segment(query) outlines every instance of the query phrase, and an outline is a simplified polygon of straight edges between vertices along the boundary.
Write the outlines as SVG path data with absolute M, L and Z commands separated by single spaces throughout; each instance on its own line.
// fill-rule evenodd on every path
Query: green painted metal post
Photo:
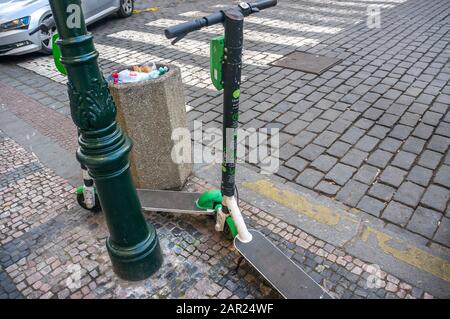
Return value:
M 105 215 L 110 235 L 106 242 L 107 247 L 115 273 L 122 279 L 135 281 L 147 278 L 161 266 L 163 258 L 155 228 L 145 220 L 139 199 L 130 174 L 128 156 L 132 146 L 130 139 L 122 133 L 115 120 L 116 108 L 105 81 L 97 63 L 98 53 L 95 49 L 92 35 L 87 32 L 79 0 L 49 0 L 59 35 L 58 44 L 61 50 L 61 61 L 67 70 L 68 80 L 68 89 L 72 119 L 80 130 L 79 147 L 76 155 L 78 160 L 87 167 L 95 182 L 102 208 Z

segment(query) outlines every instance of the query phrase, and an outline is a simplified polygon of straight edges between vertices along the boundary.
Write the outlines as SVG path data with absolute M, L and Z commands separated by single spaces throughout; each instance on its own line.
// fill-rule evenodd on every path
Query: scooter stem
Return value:
M 227 207 L 230 212 L 232 216 L 233 221 L 236 226 L 238 233 L 237 237 L 241 242 L 246 243 L 250 242 L 252 240 L 252 236 L 248 230 L 244 220 L 237 202 L 234 196 L 229 197 L 227 196 L 223 196 L 223 204 Z

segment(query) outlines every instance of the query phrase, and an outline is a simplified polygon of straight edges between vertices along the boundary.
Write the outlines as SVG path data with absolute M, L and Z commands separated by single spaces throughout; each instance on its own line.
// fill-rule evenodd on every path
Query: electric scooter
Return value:
M 77 187 L 75 191 L 77 201 L 79 205 L 85 209 L 95 213 L 101 212 L 101 207 L 99 199 L 95 189 L 94 181 L 88 172 L 87 168 L 84 164 L 80 164 L 83 182 L 83 184 Z M 56 43 L 58 39 L 58 35 L 55 31 L 51 39 L 52 43 L 54 63 L 57 70 L 63 75 L 67 75 L 64 65 L 60 61 L 60 52 L 59 48 Z M 32 35 L 39 31 L 47 33 L 56 28 L 54 19 L 50 17 L 43 22 L 37 27 L 29 32 L 30 35 Z
M 211 54 L 210 61 L 211 80 L 215 88 L 223 91 L 223 155 L 221 189 L 213 189 L 203 193 L 157 190 L 137 189 L 138 195 L 143 209 L 149 211 L 201 215 L 209 215 L 215 218 L 215 230 L 223 232 L 233 239 L 234 245 L 242 256 L 246 260 L 285 298 L 294 299 L 314 298 L 332 298 L 328 293 L 260 232 L 252 229 L 248 229 L 240 210 L 237 190 L 235 180 L 237 153 L 237 136 L 242 60 L 243 34 L 243 23 L 245 17 L 276 5 L 278 0 L 261 0 L 255 3 L 242 2 L 235 6 L 212 14 L 207 16 L 167 28 L 164 33 L 168 39 L 173 39 L 172 44 L 178 42 L 188 34 L 206 27 L 221 23 L 224 25 L 224 36 L 215 37 L 211 40 L 210 49 Z
M 168 39 L 173 39 L 172 44 L 178 42 L 188 34 L 206 27 L 221 23 L 224 25 L 224 35 L 212 39 L 210 46 L 210 70 L 212 83 L 216 89 L 223 90 L 223 154 L 221 190 L 211 190 L 201 194 L 160 191 L 152 192 L 151 198 L 146 198 L 146 190 L 140 190 L 140 196 L 143 206 L 150 210 L 157 208 L 164 212 L 174 208 L 174 200 L 185 208 L 195 206 L 191 213 L 198 213 L 199 209 L 205 212 L 215 213 L 216 222 L 215 227 L 216 231 L 224 231 L 228 226 L 234 239 L 234 245 L 243 257 L 285 298 L 332 298 L 329 294 L 260 232 L 247 228 L 238 204 L 235 181 L 237 154 L 237 136 L 242 60 L 244 18 L 261 10 L 277 5 L 277 0 L 261 0 L 255 3 L 240 2 L 237 6 L 217 12 L 207 16 L 167 28 L 164 33 Z M 155 206 L 156 201 L 160 203 L 159 207 Z

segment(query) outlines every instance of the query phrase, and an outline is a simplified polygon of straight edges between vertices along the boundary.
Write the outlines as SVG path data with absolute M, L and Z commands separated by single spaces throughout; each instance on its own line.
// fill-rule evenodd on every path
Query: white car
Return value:
M 52 51 L 52 43 L 51 38 L 56 29 L 54 28 L 48 32 L 38 32 L 30 36 L 28 31 L 35 28 L 52 15 L 48 0 L 0 0 L 0 56 L 5 55 L 19 55 L 39 51 L 49 55 Z M 121 17 L 127 17 L 131 16 L 134 8 L 134 0 L 81 0 L 82 8 L 87 25 L 112 14 L 117 14 Z

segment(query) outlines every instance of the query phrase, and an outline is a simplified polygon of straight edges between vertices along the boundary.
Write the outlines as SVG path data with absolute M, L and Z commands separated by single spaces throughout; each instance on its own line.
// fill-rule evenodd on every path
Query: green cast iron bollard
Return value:
M 60 38 L 58 44 L 61 50 L 61 62 L 66 68 L 68 79 L 68 89 L 72 119 L 80 130 L 79 147 L 76 158 L 87 167 L 95 182 L 100 201 L 105 215 L 110 235 L 106 242 L 107 247 L 115 273 L 122 279 L 135 281 L 145 279 L 156 271 L 161 266 L 163 258 L 154 226 L 148 225 L 143 215 L 141 205 L 130 175 L 128 156 L 132 146 L 130 139 L 124 135 L 115 122 L 116 108 L 97 63 L 98 53 L 95 49 L 92 35 L 87 32 L 79 0 L 49 0 Z

